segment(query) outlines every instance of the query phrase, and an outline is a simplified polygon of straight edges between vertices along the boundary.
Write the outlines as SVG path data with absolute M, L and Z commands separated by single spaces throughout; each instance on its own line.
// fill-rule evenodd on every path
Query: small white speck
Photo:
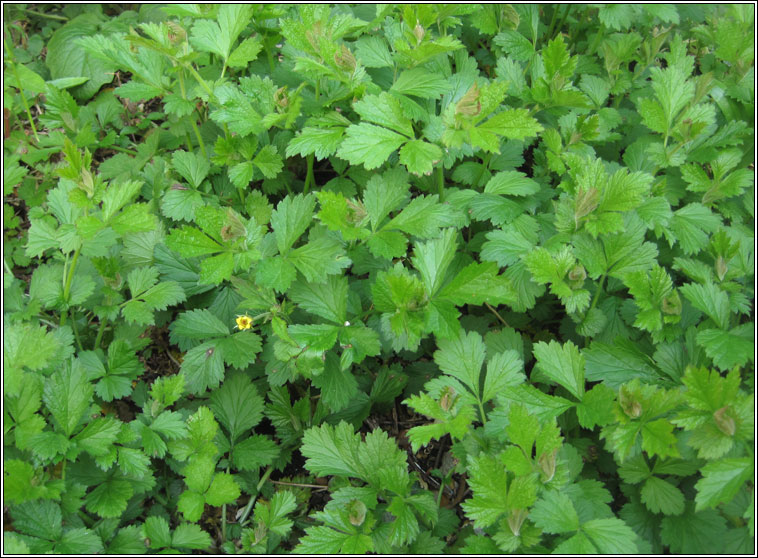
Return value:
M 351 325 L 349 321 L 345 321 L 344 324 L 344 326 L 349 326 Z

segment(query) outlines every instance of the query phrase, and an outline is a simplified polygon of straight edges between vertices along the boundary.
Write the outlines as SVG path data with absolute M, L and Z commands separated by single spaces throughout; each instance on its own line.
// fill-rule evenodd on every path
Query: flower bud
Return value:
M 357 64 L 354 56 L 350 50 L 343 44 L 340 50 L 334 56 L 334 61 L 337 66 L 341 69 L 351 72 L 355 70 Z
M 417 23 L 413 30 L 413 33 L 417 40 L 417 43 L 421 43 L 421 42 L 425 35 L 425 30 L 423 26 L 421 26 L 421 24 L 417 22 Z
M 362 502 L 358 500 L 352 500 L 347 507 L 349 515 L 349 520 L 352 525 L 357 527 L 362 525 L 364 523 L 367 510 L 366 505 Z
M 728 436 L 734 436 L 736 429 L 736 424 L 733 417 L 731 416 L 731 408 L 727 405 L 715 411 L 713 415 L 717 426 L 721 432 Z

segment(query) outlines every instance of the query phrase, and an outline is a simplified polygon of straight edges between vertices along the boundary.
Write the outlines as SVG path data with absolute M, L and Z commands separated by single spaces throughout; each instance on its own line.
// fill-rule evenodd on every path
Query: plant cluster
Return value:
M 137 12 L 117 5 L 4 5 L 3 334 L 5 553 L 187 553 L 751 553 L 754 547 L 754 13 L 750 5 L 141 5 Z

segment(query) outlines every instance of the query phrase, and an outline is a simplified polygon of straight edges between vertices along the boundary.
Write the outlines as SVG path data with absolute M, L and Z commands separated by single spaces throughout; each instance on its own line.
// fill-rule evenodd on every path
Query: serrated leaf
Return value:
M 678 488 L 662 479 L 653 476 L 648 478 L 645 482 L 641 490 L 640 496 L 641 500 L 652 513 L 662 513 L 665 515 L 679 515 L 684 512 L 685 502 L 684 496 Z
M 431 174 L 434 166 L 440 162 L 443 154 L 441 149 L 435 145 L 418 139 L 407 142 L 399 151 L 399 160 L 401 164 L 405 165 L 408 171 L 418 176 Z
M 428 99 L 437 98 L 447 92 L 451 88 L 447 80 L 422 68 L 415 68 L 403 71 L 392 85 L 391 90 L 397 93 L 416 96 Z
M 239 373 L 227 377 L 223 385 L 212 393 L 209 402 L 210 407 L 218 421 L 226 428 L 230 435 L 230 441 L 233 443 L 243 434 L 259 423 L 263 415 L 263 401 L 249 377 L 244 374 Z
M 390 155 L 402 145 L 408 138 L 393 131 L 369 123 L 351 124 L 347 129 L 345 137 L 336 155 L 354 165 L 363 164 L 367 170 L 377 168 L 387 161 Z
M 579 518 L 570 499 L 567 495 L 553 490 L 544 493 L 537 501 L 531 510 L 529 516 L 536 526 L 542 528 L 544 532 L 558 534 L 572 532 L 579 529 Z
M 708 463 L 701 471 L 703 476 L 695 485 L 697 492 L 695 499 L 697 511 L 707 508 L 714 507 L 723 502 L 728 502 L 734 497 L 745 482 L 752 478 L 754 466 L 750 458 L 728 458 Z
M 537 361 L 536 367 L 553 381 L 564 387 L 578 399 L 581 400 L 584 394 L 584 372 L 585 364 L 584 357 L 570 340 L 563 345 L 554 341 L 549 343 L 539 342 L 534 345 L 534 354 Z

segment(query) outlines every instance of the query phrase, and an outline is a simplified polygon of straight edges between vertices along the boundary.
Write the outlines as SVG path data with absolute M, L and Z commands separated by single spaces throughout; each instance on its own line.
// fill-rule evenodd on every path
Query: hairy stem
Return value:
M 304 195 L 308 193 L 311 185 L 315 185 L 314 173 L 313 168 L 314 154 L 310 153 L 312 154 L 307 155 L 307 172 L 305 180 L 304 188 L 303 193 Z
M 245 508 L 244 508 L 239 520 L 239 525 L 244 525 L 246 522 L 249 515 L 252 510 L 254 504 L 257 499 L 257 496 L 263 486 L 273 471 L 273 467 L 271 464 L 267 469 L 256 487 L 256 496 L 251 497 Z
M 441 161 L 439 165 L 436 170 L 437 176 L 437 186 L 439 198 L 440 202 L 444 201 L 444 193 L 445 195 L 444 186 L 445 183 L 444 178 L 444 170 Z
M 94 344 L 93 350 L 97 350 L 100 346 L 100 345 L 107 322 L 107 319 L 103 318 L 100 322 L 98 330 Z
M 64 301 L 68 302 L 70 292 L 72 283 L 73 277 L 81 250 L 81 246 L 76 249 L 70 268 L 68 270 L 64 287 L 63 298 Z M 60 325 L 63 326 L 66 322 L 68 311 L 69 310 L 65 310 L 61 316 Z
M 9 57 L 10 64 L 16 80 L 23 106 L 24 106 L 36 143 L 39 143 L 39 138 L 31 113 L 21 82 L 20 76 L 19 76 L 13 53 L 4 37 L 3 42 Z

